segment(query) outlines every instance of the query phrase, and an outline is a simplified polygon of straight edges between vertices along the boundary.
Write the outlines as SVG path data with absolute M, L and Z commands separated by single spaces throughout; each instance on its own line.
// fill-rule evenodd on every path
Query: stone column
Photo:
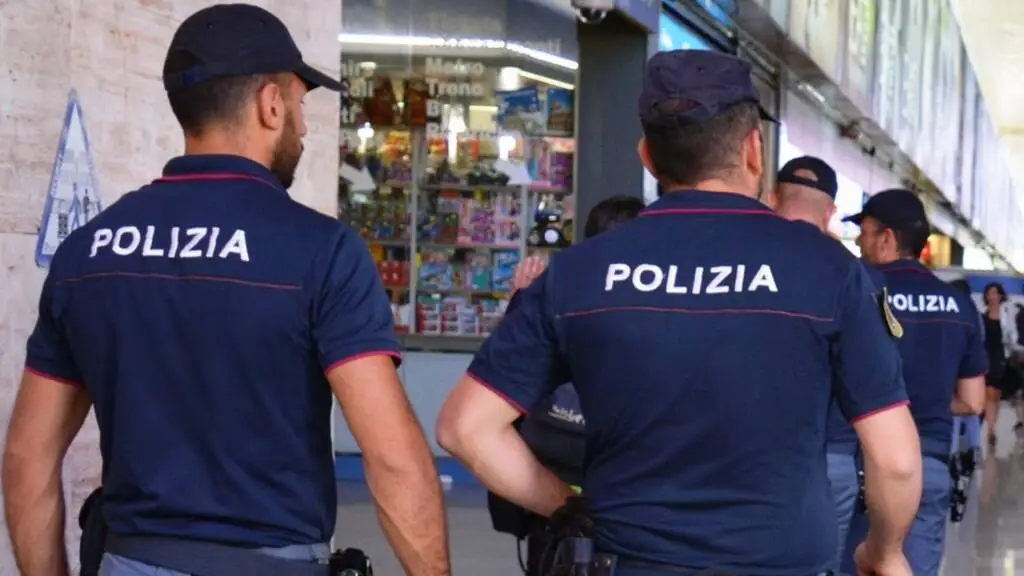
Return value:
M 165 160 L 180 153 L 184 143 L 163 91 L 160 75 L 165 52 L 176 26 L 191 12 L 216 2 L 209 0 L 116 0 L 84 3 L 71 0 L 35 0 L 0 3 L 0 51 L 3 55 L 3 73 L 0 77 L 0 190 L 0 426 L 6 430 L 23 365 L 26 340 L 34 324 L 39 293 L 46 271 L 37 267 L 34 260 L 37 237 L 70 89 L 77 90 L 95 164 L 99 196 L 106 207 L 125 193 L 158 177 Z M 305 111 L 310 130 L 303 161 L 292 192 L 295 198 L 328 214 L 337 212 L 338 104 L 334 94 L 320 89 L 308 96 Z M 341 0 L 249 0 L 271 10 L 286 22 L 309 63 L 338 77 L 341 55 L 337 39 L 341 23 Z M 77 566 L 77 511 L 85 496 L 99 483 L 101 465 L 95 421 L 91 416 L 65 462 L 65 490 L 69 512 L 67 541 L 73 565 Z M 0 574 L 17 574 L 6 533 L 0 536 Z

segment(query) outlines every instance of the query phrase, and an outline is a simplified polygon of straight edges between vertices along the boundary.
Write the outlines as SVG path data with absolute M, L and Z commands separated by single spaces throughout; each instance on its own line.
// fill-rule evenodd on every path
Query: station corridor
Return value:
M 945 557 L 941 576 L 1024 576 L 1024 437 L 1013 432 L 1014 415 L 1009 407 L 1005 407 L 1001 416 L 996 451 L 985 455 L 984 466 L 975 474 L 965 518 L 960 524 L 950 525 L 947 535 Z M 514 537 L 492 531 L 486 508 L 484 491 L 475 487 L 455 486 L 448 493 L 449 528 L 451 537 L 453 572 L 456 576 L 518 576 L 523 574 L 518 565 Z M 401 569 L 382 534 L 365 486 L 345 483 L 339 486 L 339 513 L 336 545 L 361 547 L 372 557 L 377 574 L 388 576 L 401 574 Z

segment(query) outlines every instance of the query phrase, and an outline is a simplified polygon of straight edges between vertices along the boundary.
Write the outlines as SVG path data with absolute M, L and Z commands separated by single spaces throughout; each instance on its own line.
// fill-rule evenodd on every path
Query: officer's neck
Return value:
M 908 262 L 912 263 L 917 262 L 915 259 L 905 256 L 896 254 L 898 255 L 886 256 L 878 259 L 878 261 L 874 264 L 883 266 L 888 265 L 900 262 Z
M 666 193 L 671 193 L 693 191 L 712 192 L 717 193 L 736 194 L 749 197 L 757 200 L 757 189 L 751 190 L 745 187 L 724 179 L 717 178 L 702 181 L 692 185 L 676 184 L 666 185 L 665 188 Z
M 209 130 L 200 135 L 185 135 L 184 155 L 225 155 L 243 157 L 269 168 L 270 164 L 269 158 L 258 150 L 246 139 L 224 133 L 218 130 Z

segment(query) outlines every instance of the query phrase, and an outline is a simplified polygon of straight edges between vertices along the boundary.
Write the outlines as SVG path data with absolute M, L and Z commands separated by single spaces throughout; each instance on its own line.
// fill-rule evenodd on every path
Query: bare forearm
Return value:
M 22 576 L 65 576 L 69 574 L 64 541 L 65 511 L 59 467 L 43 467 L 24 459 L 7 455 L 4 460 L 3 473 L 3 491 L 6 521 L 19 571 Z
M 893 552 L 899 551 L 919 508 L 922 486 L 922 474 L 919 450 L 903 464 L 875 460 L 865 457 L 865 493 L 870 523 L 868 543 L 874 550 Z
M 434 462 L 424 438 L 420 455 L 394 466 L 369 458 L 365 462 L 368 483 L 375 500 L 379 519 L 384 532 L 407 574 L 415 576 L 447 576 L 451 574 L 443 496 Z
M 572 489 L 538 461 L 518 433 L 511 426 L 502 431 L 466 439 L 454 448 L 453 454 L 471 469 L 473 473 L 489 490 L 515 504 L 546 517 L 562 506 L 573 493 Z

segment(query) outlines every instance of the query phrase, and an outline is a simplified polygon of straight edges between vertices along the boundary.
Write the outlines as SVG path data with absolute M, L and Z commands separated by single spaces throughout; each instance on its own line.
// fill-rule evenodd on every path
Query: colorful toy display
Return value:
M 539 88 L 535 86 L 513 91 L 497 92 L 498 108 L 497 120 L 500 127 L 506 130 L 513 130 L 528 133 L 535 133 L 542 132 L 546 126 L 545 112 L 542 107 Z
M 570 243 L 573 213 L 574 91 L 541 84 L 512 91 L 446 99 L 444 117 L 461 111 L 467 127 L 457 132 L 428 134 L 422 127 L 428 123 L 428 87 L 424 78 L 364 75 L 360 89 L 347 95 L 358 114 L 357 122 L 343 125 L 341 151 L 346 165 L 339 177 L 339 217 L 365 239 L 390 300 L 396 331 L 459 337 L 488 336 L 503 316 L 515 270 L 524 252 L 548 256 Z M 498 103 L 498 113 L 489 117 L 481 108 Z
M 548 132 L 572 133 L 574 128 L 574 90 L 550 87 L 546 91 L 546 123 Z

